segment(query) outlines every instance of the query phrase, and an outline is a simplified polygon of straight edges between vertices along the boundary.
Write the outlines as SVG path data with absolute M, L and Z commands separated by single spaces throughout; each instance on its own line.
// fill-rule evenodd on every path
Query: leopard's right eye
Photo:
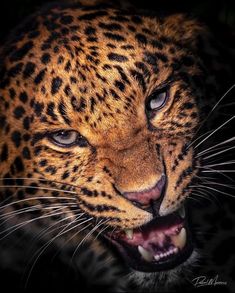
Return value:
M 147 105 L 147 110 L 150 111 L 157 111 L 164 107 L 167 101 L 169 94 L 168 95 L 168 90 L 165 89 L 158 92 L 154 93 L 149 97 Z
M 68 148 L 74 146 L 84 147 L 88 145 L 87 140 L 76 131 L 72 130 L 61 130 L 49 134 L 48 136 L 50 141 L 56 145 L 61 147 Z

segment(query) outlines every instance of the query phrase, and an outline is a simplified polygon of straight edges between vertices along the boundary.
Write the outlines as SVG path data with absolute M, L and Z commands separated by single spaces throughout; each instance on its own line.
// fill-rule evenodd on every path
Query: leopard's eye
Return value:
M 163 90 L 159 92 L 153 94 L 149 97 L 147 105 L 147 109 L 151 111 L 155 111 L 159 110 L 164 107 L 168 98 L 168 92 L 167 90 Z
M 85 138 L 81 136 L 78 132 L 71 130 L 63 130 L 59 131 L 49 134 L 49 139 L 55 144 L 61 147 L 69 147 L 77 145 L 81 147 L 83 147 L 87 145 L 87 142 Z

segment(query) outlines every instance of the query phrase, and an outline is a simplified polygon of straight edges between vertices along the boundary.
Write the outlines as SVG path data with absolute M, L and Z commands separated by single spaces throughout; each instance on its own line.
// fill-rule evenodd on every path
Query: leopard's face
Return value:
M 97 232 L 115 245 L 129 266 L 140 271 L 160 271 L 176 267 L 192 254 L 190 231 L 184 209 L 185 198 L 190 195 L 192 181 L 197 172 L 197 162 L 192 142 L 199 125 L 202 109 L 209 96 L 206 92 L 207 75 L 197 52 L 197 37 L 201 30 L 198 24 L 181 16 L 158 18 L 130 15 L 114 10 L 54 8 L 40 14 L 24 27 L 23 33 L 8 43 L 3 53 L 4 60 L 1 77 L 1 113 L 0 172 L 8 197 L 10 192 L 12 202 L 17 201 L 17 206 L 11 203 L 5 209 L 39 206 L 40 215 L 47 215 L 48 207 L 55 208 L 57 203 L 63 203 L 67 206 L 58 215 L 74 223 L 80 217 L 85 218 L 84 226 L 90 234 Z

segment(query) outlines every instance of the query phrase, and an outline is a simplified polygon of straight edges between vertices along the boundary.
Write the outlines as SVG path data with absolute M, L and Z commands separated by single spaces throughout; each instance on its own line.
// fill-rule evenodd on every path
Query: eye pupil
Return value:
M 71 132 L 67 132 L 64 131 L 57 133 L 57 136 L 63 139 L 65 139 L 71 136 Z

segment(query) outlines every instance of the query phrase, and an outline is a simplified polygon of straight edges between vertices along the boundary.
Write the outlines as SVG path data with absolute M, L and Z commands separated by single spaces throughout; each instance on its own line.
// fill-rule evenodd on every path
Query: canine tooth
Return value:
M 153 260 L 153 254 L 141 246 L 138 246 L 138 250 L 141 255 L 144 259 L 145 260 L 149 262 Z
M 125 233 L 127 237 L 127 238 L 131 240 L 133 237 L 133 229 L 125 229 Z
M 185 217 L 185 208 L 183 204 L 179 210 L 179 214 L 183 220 Z
M 178 235 L 173 235 L 171 238 L 174 245 L 175 246 L 180 249 L 181 249 L 185 246 L 186 242 L 186 229 L 184 228 L 183 227 Z

